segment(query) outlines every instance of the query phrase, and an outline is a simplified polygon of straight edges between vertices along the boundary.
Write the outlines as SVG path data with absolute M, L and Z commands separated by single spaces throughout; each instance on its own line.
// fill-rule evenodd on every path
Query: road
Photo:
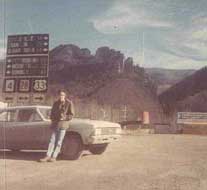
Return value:
M 81 158 L 76 161 L 72 161 L 60 160 L 55 163 L 40 163 L 36 161 L 45 154 L 42 152 L 6 152 L 6 156 L 1 150 L 0 155 L 0 190 L 60 190 L 78 190 L 129 190 L 133 189 L 142 190 L 207 190 L 207 136 L 179 135 L 153 135 L 124 136 L 118 141 L 110 145 L 104 154 L 100 155 L 93 155 L 88 152 L 84 152 Z

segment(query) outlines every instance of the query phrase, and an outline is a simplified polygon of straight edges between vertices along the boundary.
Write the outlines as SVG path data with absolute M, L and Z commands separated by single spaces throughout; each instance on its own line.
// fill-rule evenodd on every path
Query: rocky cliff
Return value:
M 162 112 L 156 94 L 156 86 L 150 78 L 145 72 L 144 68 L 139 67 L 138 65 L 134 65 L 132 58 L 125 58 L 121 52 L 107 47 L 99 47 L 93 56 L 88 49 L 82 49 L 76 46 L 69 44 L 71 45 L 61 45 L 53 49 L 50 54 L 50 94 L 54 95 L 58 88 L 63 88 L 67 89 L 71 97 L 89 101 L 96 100 L 98 104 L 104 104 L 116 106 L 120 106 L 127 105 L 136 110 L 136 114 L 146 111 L 153 113 L 153 118 L 160 118 L 158 115 Z

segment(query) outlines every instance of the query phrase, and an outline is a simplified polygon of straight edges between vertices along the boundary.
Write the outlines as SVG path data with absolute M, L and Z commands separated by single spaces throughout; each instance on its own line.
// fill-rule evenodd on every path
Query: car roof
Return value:
M 44 108 L 51 109 L 51 106 L 37 105 L 24 105 L 22 106 L 13 106 L 0 109 L 1 110 L 8 110 L 23 109 L 29 109 Z

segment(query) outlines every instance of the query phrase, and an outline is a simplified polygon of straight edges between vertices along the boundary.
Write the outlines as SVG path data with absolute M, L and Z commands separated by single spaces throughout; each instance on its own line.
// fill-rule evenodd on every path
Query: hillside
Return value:
M 191 106 L 192 102 L 197 102 L 197 105 L 199 105 L 202 107 L 197 107 L 197 109 L 192 109 L 195 111 L 200 109 L 204 109 L 205 105 L 201 103 L 202 99 L 200 99 L 200 96 L 204 96 L 206 99 L 206 93 L 204 93 L 207 89 L 207 82 L 206 84 L 207 78 L 207 67 L 204 67 L 193 74 L 180 81 L 180 82 L 176 84 L 160 95 L 159 98 L 166 111 L 171 111 L 174 109 L 187 110 L 191 110 L 192 108 Z M 182 107 L 181 104 L 186 106 Z
M 164 91 L 168 89 L 172 86 L 188 76 L 192 75 L 195 71 L 196 70 L 177 70 L 173 69 L 155 68 L 145 68 L 146 72 L 151 78 L 154 81 L 158 88 L 157 93 L 160 94 L 164 92 Z
M 159 104 L 157 97 L 152 94 L 154 93 L 151 93 L 150 89 L 145 87 L 140 81 L 138 81 L 124 77 L 122 79 L 121 77 L 112 81 L 101 88 L 95 93 L 90 96 L 90 99 L 96 99 L 100 104 L 119 105 L 130 105 L 129 107 L 135 112 L 130 114 L 133 119 L 133 115 L 141 117 L 143 111 L 147 111 L 150 112 L 150 118 L 152 122 L 160 122 L 161 120 L 162 111 Z
M 50 89 L 49 94 L 54 95 L 58 88 L 65 88 L 73 99 L 80 99 L 85 102 L 91 102 L 96 101 L 97 104 L 105 107 L 110 106 L 112 110 L 119 109 L 119 112 L 114 113 L 113 115 L 120 114 L 123 106 L 126 106 L 128 110 L 131 110 L 129 116 L 132 119 L 137 119 L 137 117 L 142 117 L 143 111 L 150 111 L 154 122 L 159 122 L 162 114 L 156 93 L 156 87 L 155 85 L 143 68 L 133 64 L 133 58 L 125 58 L 121 52 L 107 47 L 99 47 L 93 56 L 88 49 L 84 49 L 84 55 L 83 53 L 83 49 L 70 44 L 68 45 L 60 45 L 50 52 Z
M 47 104 L 51 104 L 54 99 L 57 92 L 60 88 L 66 89 L 69 95 L 75 102 L 77 115 L 81 117 L 91 117 L 96 119 L 100 119 L 99 115 L 102 109 L 106 110 L 109 120 L 117 121 L 125 119 L 131 119 L 136 120 L 137 118 L 141 118 L 144 111 L 150 112 L 151 122 L 160 122 L 162 115 L 162 111 L 156 93 L 156 86 L 144 69 L 133 63 L 133 59 L 129 57 L 125 58 L 124 54 L 119 51 L 106 47 L 101 47 L 97 49 L 94 55 L 86 48 L 81 48 L 72 44 L 67 44 L 65 45 L 59 45 L 50 51 L 49 70 L 49 89 L 47 95 Z M 93 107 L 96 107 L 94 112 Z
M 119 51 L 117 51 L 108 47 L 101 47 L 97 49 L 95 55 L 91 55 L 90 51 L 85 48 L 81 49 L 74 45 L 68 44 L 70 45 L 61 45 L 53 49 L 50 54 L 50 70 L 49 74 L 50 78 L 50 84 L 52 85 L 59 84 L 67 86 L 71 86 L 71 93 L 75 96 L 82 98 L 89 96 L 94 93 L 100 88 L 109 82 L 115 79 L 123 76 L 129 78 L 140 81 L 151 90 L 154 95 L 156 87 L 149 77 L 142 68 L 133 64 L 133 59 L 131 58 L 124 59 L 124 55 Z
M 201 112 L 207 112 L 207 90 L 206 90 L 199 92 L 192 96 L 189 96 L 183 100 L 177 102 L 177 110 L 184 111 Z

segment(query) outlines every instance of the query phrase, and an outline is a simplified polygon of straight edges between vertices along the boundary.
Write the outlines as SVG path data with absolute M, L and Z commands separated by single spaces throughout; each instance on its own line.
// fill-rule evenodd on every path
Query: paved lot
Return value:
M 55 163 L 38 163 L 36 160 L 43 156 L 43 153 L 29 152 L 19 152 L 15 153 L 9 152 L 4 153 L 0 151 L 0 190 L 49 190 L 55 190 L 59 189 L 64 190 L 68 189 L 73 190 L 81 189 L 88 190 L 128 190 L 132 189 L 145 190 L 207 190 L 207 136 L 175 135 L 142 135 L 138 136 L 124 136 L 117 142 L 111 145 L 103 155 L 92 155 L 86 151 L 79 161 L 69 161 L 61 160 Z

